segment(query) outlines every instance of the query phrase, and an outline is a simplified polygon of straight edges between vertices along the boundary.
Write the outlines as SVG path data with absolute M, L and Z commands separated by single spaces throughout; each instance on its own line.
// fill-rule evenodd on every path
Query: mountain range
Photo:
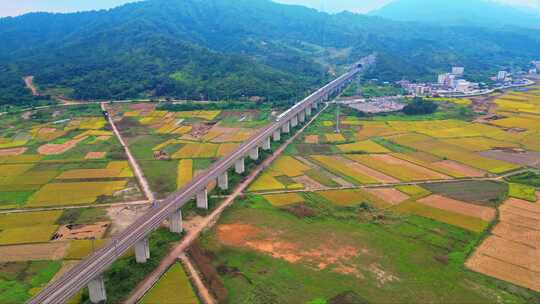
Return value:
M 379 9 L 368 13 L 371 15 L 399 21 L 410 21 L 452 26 L 478 26 L 493 27 L 516 26 L 540 29 L 540 10 L 519 6 L 513 6 L 490 0 L 458 0 L 444 1 L 422 0 L 395 0 Z
M 36 99 L 24 86 L 22 76 L 33 75 L 42 93 L 60 92 L 68 97 L 82 99 L 118 99 L 142 97 L 168 97 L 206 99 L 234 99 L 258 96 L 271 101 L 297 99 L 362 57 L 373 52 L 378 54 L 377 66 L 368 76 L 388 80 L 433 78 L 437 72 L 449 69 L 451 65 L 465 65 L 471 79 L 482 79 L 502 67 L 523 66 L 532 60 L 540 58 L 540 31 L 515 27 L 495 28 L 468 26 L 442 26 L 389 20 L 379 17 L 348 13 L 330 14 L 303 7 L 278 4 L 268 0 L 147 0 L 108 10 L 67 14 L 32 13 L 18 17 L 0 19 L 0 104 L 32 102 Z

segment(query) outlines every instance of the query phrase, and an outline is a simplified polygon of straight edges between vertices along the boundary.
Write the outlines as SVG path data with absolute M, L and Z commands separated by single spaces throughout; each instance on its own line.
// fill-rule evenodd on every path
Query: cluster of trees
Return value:
M 406 105 L 402 111 L 407 115 L 424 115 L 431 114 L 436 112 L 438 108 L 437 104 L 433 102 L 427 102 L 422 99 L 423 98 L 416 97 L 418 98 L 414 98 L 411 102 Z
M 460 27 L 445 27 L 397 22 L 350 13 L 332 15 L 297 6 L 286 6 L 267 0 L 150 0 L 130 4 L 108 11 L 67 14 L 29 14 L 21 17 L 0 19 L 0 103 L 33 102 L 21 79 L 31 74 L 42 88 L 69 88 L 70 97 L 80 99 L 121 99 L 145 97 L 169 97 L 183 99 L 228 100 L 257 96 L 269 101 L 299 99 L 332 76 L 328 72 L 330 66 L 337 70 L 375 51 L 378 55 L 377 65 L 367 77 L 391 80 L 404 78 L 421 80 L 448 69 L 453 64 L 465 65 L 471 76 L 481 78 L 504 65 L 521 64 L 540 57 L 540 31 L 515 29 L 493 30 Z

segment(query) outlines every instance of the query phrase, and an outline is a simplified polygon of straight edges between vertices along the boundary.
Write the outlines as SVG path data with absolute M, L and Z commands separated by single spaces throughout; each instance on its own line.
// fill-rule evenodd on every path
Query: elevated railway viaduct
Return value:
M 282 114 L 273 122 L 240 146 L 232 153 L 216 162 L 205 173 L 198 176 L 189 183 L 143 215 L 124 231 L 114 237 L 104 246 L 48 286 L 28 302 L 32 304 L 53 304 L 64 303 L 85 287 L 89 288 L 90 299 L 94 303 L 100 303 L 106 301 L 106 291 L 103 276 L 104 271 L 127 251 L 134 246 L 136 262 L 145 263 L 150 257 L 148 238 L 149 234 L 160 226 L 164 221 L 169 220 L 171 232 L 181 233 L 183 229 L 182 220 L 182 207 L 195 197 L 197 208 L 208 209 L 208 185 L 217 180 L 217 186 L 224 190 L 229 189 L 228 174 L 229 169 L 234 167 L 235 173 L 242 174 L 245 170 L 245 157 L 255 160 L 259 158 L 259 149 L 271 150 L 271 140 L 280 141 L 282 133 L 290 133 L 291 129 L 304 122 L 321 103 L 326 101 L 332 96 L 339 93 L 360 73 L 374 60 L 371 56 L 363 59 L 349 71 L 318 90 Z

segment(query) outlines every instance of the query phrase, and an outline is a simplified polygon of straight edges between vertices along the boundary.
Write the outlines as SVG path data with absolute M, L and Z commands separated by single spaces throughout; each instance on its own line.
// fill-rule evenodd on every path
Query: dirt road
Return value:
M 254 169 L 246 179 L 235 188 L 234 192 L 221 203 L 211 214 L 199 221 L 191 230 L 187 231 L 185 236 L 177 246 L 162 260 L 157 268 L 146 278 L 141 282 L 124 303 L 127 304 L 135 304 L 145 295 L 167 270 L 201 234 L 201 233 L 210 228 L 217 222 L 220 216 L 227 207 L 232 204 L 237 197 L 242 194 L 245 189 L 255 180 L 262 171 L 269 167 L 276 158 L 280 156 L 287 147 L 329 106 L 325 104 L 325 107 L 311 119 L 293 136 L 283 144 L 268 158 L 261 164 Z M 205 292 L 198 290 L 199 294 Z
M 27 88 L 31 90 L 33 96 L 39 96 L 39 93 L 37 87 L 33 84 L 34 76 L 27 76 L 23 78 L 23 79 Z
M 139 165 L 136 160 L 131 153 L 128 146 L 124 140 L 115 123 L 113 118 L 109 114 L 108 120 L 112 128 L 115 135 L 123 147 L 128 158 L 128 160 L 141 187 L 146 197 L 150 201 L 154 201 L 155 199 L 154 195 L 150 188 L 148 183 Z M 102 101 L 101 105 L 102 111 L 107 111 L 106 103 Z

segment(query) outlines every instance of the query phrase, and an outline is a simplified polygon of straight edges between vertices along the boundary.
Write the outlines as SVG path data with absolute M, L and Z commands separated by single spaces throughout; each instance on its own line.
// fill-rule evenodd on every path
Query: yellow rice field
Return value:
M 184 112 L 179 112 L 174 115 L 178 118 L 195 118 L 202 119 L 210 121 L 215 119 L 222 112 L 220 111 L 182 111 Z
M 285 175 L 291 177 L 296 177 L 304 175 L 306 171 L 310 170 L 311 168 L 298 160 L 290 156 L 281 156 L 272 164 L 271 169 L 281 174 L 278 175 Z
M 357 205 L 363 203 L 369 203 L 373 205 L 378 208 L 381 208 L 389 206 L 389 204 L 385 203 L 379 199 L 372 195 L 360 189 L 348 189 L 346 190 L 330 190 L 326 191 L 316 192 L 316 194 L 321 196 L 334 204 L 341 206 L 350 206 Z
M 48 242 L 56 231 L 59 226 L 53 225 L 33 225 L 35 226 L 13 228 L 0 231 L 0 245 L 26 244 L 33 243 L 43 243 Z
M 265 172 L 257 178 L 250 186 L 248 190 L 252 192 L 262 191 L 283 190 L 287 188 L 281 183 L 273 176 L 269 173 Z
M 332 172 L 348 177 L 354 181 L 359 184 L 366 184 L 377 183 L 377 180 L 348 165 L 343 159 L 336 156 L 318 155 L 312 155 L 311 158 L 320 164 L 326 169 Z
M 208 143 L 187 143 L 179 150 L 172 155 L 173 158 L 212 158 L 216 157 L 219 146 L 218 144 Z
M 183 159 L 179 161 L 178 170 L 177 183 L 177 187 L 180 188 L 188 183 L 192 180 L 193 176 L 193 160 L 189 159 Z
M 295 204 L 302 203 L 305 201 L 303 197 L 299 194 L 295 193 L 283 193 L 285 194 L 280 194 L 264 195 L 263 197 L 274 206 L 280 207 Z
M 345 137 L 342 134 L 338 133 L 327 133 L 323 136 L 326 142 L 334 143 L 337 142 L 342 142 L 346 141 Z
M 117 191 L 124 189 L 127 182 L 125 181 L 112 181 L 110 182 L 88 182 L 66 183 L 56 183 L 48 184 L 44 186 L 30 198 L 26 206 L 31 208 L 68 205 L 76 205 L 91 204 L 95 202 L 99 196 L 111 196 Z
M 63 211 L 55 210 L 57 211 L 45 211 L 18 213 L 4 214 L 0 215 L 0 230 L 29 227 L 37 225 L 38 226 L 44 226 L 51 225 L 59 218 Z
M 66 171 L 61 174 L 56 179 L 89 179 L 112 178 L 126 178 L 133 177 L 133 173 L 127 161 L 115 161 L 108 164 L 107 168 L 103 169 L 79 169 Z
M 339 145 L 337 146 L 342 152 L 347 153 L 361 152 L 370 153 L 390 153 L 391 151 L 380 145 L 370 140 L 367 140 L 363 141 L 359 141 L 354 143 L 348 144 Z

